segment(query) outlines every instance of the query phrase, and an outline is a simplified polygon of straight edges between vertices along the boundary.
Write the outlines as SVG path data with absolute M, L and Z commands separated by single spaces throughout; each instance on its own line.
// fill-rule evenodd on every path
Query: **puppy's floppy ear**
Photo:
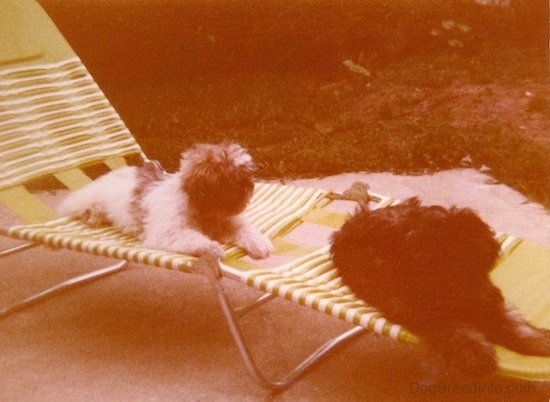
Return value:
M 252 174 L 256 171 L 256 166 L 253 161 L 251 156 L 245 149 L 238 144 L 234 143 L 226 142 L 221 145 L 222 148 L 225 148 L 225 157 L 229 160 L 237 167 L 244 172 Z
M 207 162 L 210 157 L 211 152 L 209 150 L 210 144 L 205 144 L 199 143 L 188 149 L 182 152 L 180 158 L 180 170 L 182 170 L 189 165 L 195 163 Z
M 449 220 L 452 224 L 457 235 L 472 236 L 483 236 L 489 238 L 494 238 L 494 232 L 488 224 L 482 220 L 476 212 L 469 208 L 461 208 L 453 207 L 449 209 Z
M 462 238 L 470 244 L 475 244 L 475 247 L 471 247 L 470 253 L 476 258 L 480 259 L 480 265 L 484 265 L 481 261 L 485 261 L 485 266 L 490 269 L 494 264 L 500 253 L 500 246 L 494 237 L 495 233 L 487 223 L 483 221 L 479 215 L 471 209 L 467 208 L 458 208 L 454 207 L 449 210 L 449 219 L 451 222 L 453 232 L 457 238 Z

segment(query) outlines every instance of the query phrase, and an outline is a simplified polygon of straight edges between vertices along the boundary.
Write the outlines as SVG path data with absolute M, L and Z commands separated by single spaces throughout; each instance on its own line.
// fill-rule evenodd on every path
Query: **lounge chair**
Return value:
M 111 227 L 90 228 L 77 220 L 56 215 L 55 205 L 66 193 L 78 189 L 103 173 L 130 164 L 147 165 L 162 170 L 159 163 L 148 159 L 79 59 L 41 8 L 33 0 L 1 1 L 0 30 L 8 36 L 0 50 L 0 214 L 12 223 L 0 229 L 0 234 L 15 241 L 14 246 L 0 252 L 0 257 L 19 253 L 36 246 L 68 249 L 116 259 L 114 264 L 69 280 L 1 309 L 0 316 L 7 316 L 55 294 L 123 270 L 131 262 L 207 276 L 215 290 L 235 341 L 250 374 L 260 385 L 272 389 L 282 389 L 289 386 L 310 367 L 338 345 L 366 331 L 371 331 L 402 342 L 417 343 L 417 338 L 401 326 L 389 322 L 377 311 L 356 298 L 340 280 L 330 258 L 327 242 L 328 234 L 344 222 L 351 201 L 343 200 L 344 196 L 325 190 L 257 182 L 252 200 L 245 213 L 250 221 L 272 239 L 277 251 L 273 256 L 263 261 L 250 260 L 242 250 L 230 245 L 225 246 L 227 256 L 220 262 L 208 254 L 200 258 L 144 248 L 135 238 L 123 234 Z M 254 364 L 238 324 L 239 317 L 277 296 L 352 323 L 351 329 L 324 344 L 283 378 L 276 380 L 266 379 Z M 499 233 L 504 257 L 492 276 L 513 303 L 519 306 L 527 318 L 537 325 L 550 328 L 550 299 L 547 292 L 550 275 L 547 264 L 550 259 L 549 249 Z M 550 380 L 550 359 L 520 356 L 499 347 L 500 366 L 503 374 L 536 381 Z M 261 298 L 236 309 L 231 306 L 220 282 L 220 277 L 231 278 L 266 293 Z M 370 208 L 383 208 L 399 201 L 372 192 L 367 199 L 356 200 L 370 203 Z

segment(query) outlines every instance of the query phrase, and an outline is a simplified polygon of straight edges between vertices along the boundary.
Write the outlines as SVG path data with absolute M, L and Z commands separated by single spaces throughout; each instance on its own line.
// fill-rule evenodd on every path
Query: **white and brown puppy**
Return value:
M 172 174 L 161 174 L 152 168 L 127 167 L 109 173 L 70 195 L 60 205 L 59 211 L 62 215 L 78 217 L 91 226 L 112 224 L 123 232 L 137 236 L 145 246 L 168 251 L 196 255 L 211 251 L 221 258 L 225 254 L 219 243 L 233 244 L 243 248 L 252 258 L 266 258 L 273 250 L 272 242 L 246 221 L 242 213 L 251 197 L 254 185 L 253 178 L 255 166 L 250 155 L 239 145 L 232 143 L 216 144 L 198 144 L 183 153 L 179 171 Z

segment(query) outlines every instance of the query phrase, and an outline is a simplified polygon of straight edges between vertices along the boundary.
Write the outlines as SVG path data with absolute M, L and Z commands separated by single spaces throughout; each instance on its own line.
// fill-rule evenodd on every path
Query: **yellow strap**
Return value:
M 54 175 L 57 179 L 63 183 L 66 187 L 72 191 L 76 190 L 93 181 L 79 169 L 73 169 L 55 173 Z
M 491 279 L 501 289 L 504 296 L 531 324 L 539 327 L 550 328 L 550 297 L 548 292 L 550 281 L 550 272 L 548 268 L 550 260 L 550 248 L 544 246 L 523 241 L 504 257 L 491 273 Z M 497 346 L 500 370 L 504 374 L 532 381 L 550 381 L 550 357 L 524 356 Z
M 242 255 L 240 254 L 231 254 L 226 256 L 223 260 L 224 264 L 236 269 L 243 271 L 261 268 L 262 267 L 253 262 L 248 262 L 242 259 Z
M 523 316 L 533 324 L 550 329 L 550 295 L 548 291 L 550 282 L 550 269 L 548 269 L 550 261 L 550 248 L 529 242 L 523 241 L 510 253 L 504 257 L 490 274 L 492 280 L 501 290 L 506 299 L 519 309 Z M 550 366 L 550 357 L 548 361 Z
M 31 19 L 25 13 L 26 10 L 14 2 L 3 2 L 2 7 L 2 13 L 0 13 L 0 26 L 2 38 L 2 45 L 0 48 L 0 64 L 5 64 L 14 63 L 37 58 L 43 54 L 40 40 L 35 37 Z
M 23 220 L 27 223 L 37 223 L 57 218 L 58 217 L 55 211 L 27 190 L 22 186 L 16 186 L 0 191 L 0 201 Z
M 306 213 L 301 219 L 305 222 L 309 222 L 314 223 L 331 228 L 337 229 L 341 227 L 346 221 L 348 219 L 348 215 L 340 213 L 332 212 L 319 208 L 314 208 Z
M 317 246 L 306 246 L 289 241 L 281 237 L 277 236 L 272 241 L 275 248 L 275 254 L 281 256 L 303 256 L 313 252 L 320 248 Z M 262 260 L 254 261 L 247 261 L 242 259 L 247 255 L 244 250 L 239 250 L 236 252 L 230 253 L 224 258 L 223 262 L 227 265 L 237 269 L 243 270 L 260 269 L 266 267 L 262 264 Z
M 93 181 L 92 179 L 87 176 L 84 172 L 77 168 L 56 173 L 53 175 L 60 181 L 69 189 L 72 191 L 76 190 Z M 125 158 L 121 157 L 106 159 L 104 162 L 111 170 L 115 170 L 122 167 L 126 167 L 127 165 Z
M 118 158 L 111 158 L 104 161 L 104 162 L 111 170 L 115 170 L 124 167 L 128 166 L 127 165 L 125 158 L 121 157 L 116 157 Z
M 302 256 L 313 252 L 320 248 L 317 246 L 307 246 L 286 240 L 285 238 L 277 236 L 272 241 L 276 251 L 274 252 L 278 255 L 287 256 Z

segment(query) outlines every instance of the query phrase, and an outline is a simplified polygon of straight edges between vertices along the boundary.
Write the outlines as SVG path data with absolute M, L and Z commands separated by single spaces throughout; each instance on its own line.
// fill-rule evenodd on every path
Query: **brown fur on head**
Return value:
M 244 210 L 252 194 L 254 185 L 253 178 L 255 167 L 251 157 L 244 148 L 234 143 L 224 143 L 219 145 L 211 144 L 198 144 L 183 153 L 180 168 L 182 176 L 182 188 L 189 198 L 189 205 L 196 215 L 203 217 L 219 218 L 225 218 L 236 215 Z

